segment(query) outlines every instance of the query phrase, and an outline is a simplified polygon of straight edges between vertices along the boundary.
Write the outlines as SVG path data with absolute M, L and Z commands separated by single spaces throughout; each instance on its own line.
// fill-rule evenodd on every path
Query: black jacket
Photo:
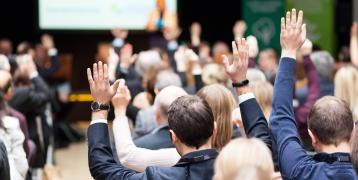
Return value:
M 169 129 L 168 125 L 167 125 L 153 131 L 153 132 L 139 138 L 134 141 L 135 145 L 138 147 L 155 150 L 159 149 L 168 148 L 174 148 L 174 146 L 171 140 L 170 136 Z
M 10 180 L 10 170 L 9 163 L 7 155 L 7 151 L 5 146 L 1 140 L 0 141 L 0 176 L 2 180 Z
M 121 165 L 116 164 L 114 160 L 109 141 L 108 126 L 104 123 L 97 123 L 90 126 L 88 130 L 88 142 L 89 150 L 88 154 L 90 171 L 93 178 L 97 180 L 101 180 L 105 179 L 110 180 L 134 180 L 141 179 L 170 180 L 174 179 L 179 180 L 183 179 L 207 180 L 212 178 L 214 172 L 213 167 L 215 159 L 218 154 L 216 150 L 212 149 L 203 150 L 190 153 L 183 156 L 175 166 L 171 167 L 147 167 L 144 173 L 137 173 L 127 169 Z
M 9 101 L 9 105 L 13 108 L 19 111 L 25 115 L 27 121 L 29 132 L 30 139 L 33 140 L 36 145 L 36 151 L 35 156 L 30 164 L 33 167 L 43 167 L 46 157 L 47 145 L 48 147 L 50 133 L 50 129 L 46 121 L 45 111 L 46 105 L 50 99 L 50 90 L 48 86 L 39 75 L 31 80 L 33 85 L 30 87 L 18 87 L 14 89 L 13 98 Z M 44 144 L 41 146 L 41 141 L 38 132 L 38 123 L 36 119 L 40 120 L 42 127 L 42 131 L 44 140 Z

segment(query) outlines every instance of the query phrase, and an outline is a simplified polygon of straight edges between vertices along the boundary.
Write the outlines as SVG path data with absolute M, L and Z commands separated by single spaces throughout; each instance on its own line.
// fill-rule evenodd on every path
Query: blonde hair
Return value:
M 226 74 L 224 67 L 221 65 L 220 65 L 212 63 L 204 66 L 202 72 L 202 79 L 205 85 L 209 85 L 217 83 L 226 86 L 228 82 L 228 77 Z
M 232 141 L 224 147 L 216 159 L 215 166 L 215 174 L 213 178 L 215 180 L 233 180 L 237 174 L 238 170 L 244 168 L 251 167 L 259 169 L 266 177 L 272 177 L 274 172 L 274 167 L 273 162 L 270 151 L 264 143 L 258 139 L 254 138 L 246 139 L 248 138 L 239 138 Z
M 265 116 L 267 120 L 269 119 L 272 108 L 272 104 L 273 88 L 272 84 L 266 81 L 254 81 L 256 82 L 251 82 L 250 85 L 251 88 L 253 93 L 254 94 L 259 105 L 263 111 Z
M 339 98 L 347 102 L 349 105 L 353 114 L 353 118 L 356 122 L 358 119 L 358 71 L 355 67 L 351 66 L 345 66 L 338 70 L 338 71 L 335 76 L 334 80 L 335 86 L 334 95 Z
M 214 117 L 217 127 L 217 131 L 216 135 L 212 139 L 212 145 L 219 151 L 224 146 L 231 140 L 232 134 L 233 123 L 231 118 L 232 112 L 236 106 L 235 100 L 232 94 L 228 89 L 221 85 L 217 84 L 212 84 L 201 89 L 197 94 L 200 97 L 207 101 L 209 105 L 213 112 Z

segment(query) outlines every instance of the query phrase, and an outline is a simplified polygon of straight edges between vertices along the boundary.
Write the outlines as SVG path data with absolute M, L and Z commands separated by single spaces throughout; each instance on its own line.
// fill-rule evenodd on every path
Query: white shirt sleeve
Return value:
M 144 172 L 147 167 L 149 166 L 170 167 L 174 165 L 179 161 L 180 157 L 178 153 L 175 148 L 171 148 L 156 150 L 151 150 L 143 148 L 136 147 L 131 137 L 128 123 L 128 119 L 125 117 L 123 118 L 116 118 L 113 122 L 113 131 L 116 148 L 117 154 L 121 163 L 127 168 L 134 170 L 138 172 Z
M 98 123 L 103 123 L 108 124 L 108 121 L 105 119 L 98 119 L 94 120 L 91 120 L 90 125 Z
M 239 96 L 238 95 L 239 103 L 240 104 L 248 100 L 255 98 L 254 94 L 252 93 L 246 93 L 244 94 L 243 94 Z

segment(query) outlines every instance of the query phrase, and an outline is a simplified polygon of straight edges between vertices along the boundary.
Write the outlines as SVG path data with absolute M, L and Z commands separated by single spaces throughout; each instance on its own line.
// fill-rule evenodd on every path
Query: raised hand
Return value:
M 53 37 L 48 34 L 45 34 L 41 36 L 41 42 L 43 46 L 47 49 L 51 49 L 54 48 L 55 44 L 54 46 L 54 42 Z
M 235 43 L 235 41 L 232 42 L 233 56 L 233 62 L 230 64 L 228 57 L 225 55 L 223 55 L 223 63 L 227 74 L 234 83 L 238 83 L 243 81 L 246 79 L 246 75 L 248 66 L 249 52 L 249 46 L 245 38 L 240 39 L 242 40 L 238 39 Z
M 107 64 L 103 64 L 100 60 L 97 65 L 97 63 L 93 63 L 93 76 L 90 68 L 87 68 L 87 75 L 90 87 L 91 94 L 94 100 L 95 101 L 101 104 L 109 104 L 109 103 L 111 99 L 117 91 L 119 84 L 119 80 L 118 80 L 111 86 L 110 86 L 108 74 L 108 69 Z
M 133 46 L 130 44 L 126 44 L 122 47 L 124 48 L 121 48 L 120 53 L 120 63 L 121 67 L 125 68 L 129 68 L 135 61 L 137 59 L 137 55 L 135 54 L 133 54 Z
M 197 22 L 195 22 L 191 25 L 190 30 L 191 38 L 191 42 L 193 46 L 199 46 L 200 44 L 201 29 L 201 25 Z
M 357 22 L 353 22 L 352 26 L 351 27 L 351 37 L 357 37 L 358 35 L 358 23 Z
M 303 22 L 303 11 L 299 11 L 298 16 L 297 18 L 296 10 L 292 8 L 292 12 L 288 11 L 286 15 L 286 20 L 283 16 L 281 19 L 281 28 L 280 41 L 282 49 L 282 53 L 281 56 L 284 57 L 288 57 L 296 59 L 297 50 L 301 47 L 304 42 L 306 38 L 306 26 Z
M 122 79 L 121 78 L 118 89 L 117 90 L 115 95 L 113 96 L 112 101 L 113 106 L 115 110 L 116 111 L 120 110 L 125 112 L 126 109 L 131 99 L 131 95 L 129 90 L 127 86 L 125 85 L 125 81 Z
M 112 35 L 116 38 L 125 40 L 127 38 L 128 34 L 128 30 L 126 30 L 119 28 L 115 28 L 111 30 Z
M 304 56 L 309 55 L 311 54 L 313 49 L 313 45 L 311 41 L 308 39 L 307 38 L 301 47 L 300 50 L 299 49 L 301 55 Z
M 240 20 L 236 22 L 233 28 L 233 32 L 235 39 L 242 38 L 247 29 L 247 26 L 245 22 L 241 20 Z

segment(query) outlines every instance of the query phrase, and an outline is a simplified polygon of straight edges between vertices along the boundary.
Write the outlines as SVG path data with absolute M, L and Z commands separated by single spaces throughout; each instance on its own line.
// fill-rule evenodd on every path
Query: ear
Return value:
M 12 99 L 13 94 L 13 90 L 14 89 L 10 88 L 9 89 L 5 95 L 5 97 L 4 97 L 7 102 L 9 100 Z
M 317 138 L 312 132 L 309 128 L 308 130 L 308 133 L 311 139 L 313 145 L 317 144 L 318 143 L 318 139 Z
M 178 139 L 175 133 L 171 128 L 170 130 L 169 130 L 172 141 L 174 145 L 178 142 Z

